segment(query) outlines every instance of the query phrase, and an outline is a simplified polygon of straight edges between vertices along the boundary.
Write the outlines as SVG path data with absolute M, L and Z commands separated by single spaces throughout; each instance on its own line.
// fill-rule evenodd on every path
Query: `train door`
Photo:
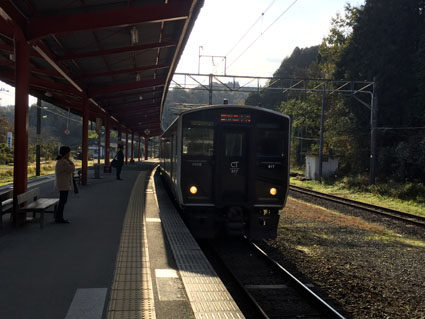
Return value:
M 216 202 L 224 205 L 239 204 L 247 201 L 247 175 L 249 166 L 247 153 L 248 140 L 249 135 L 247 130 L 242 128 L 230 127 L 219 127 L 217 139 L 217 161 L 215 179 L 216 177 Z

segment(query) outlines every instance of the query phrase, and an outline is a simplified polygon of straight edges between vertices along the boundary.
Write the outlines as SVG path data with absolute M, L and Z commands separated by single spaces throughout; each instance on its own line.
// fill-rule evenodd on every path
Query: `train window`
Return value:
M 242 133 L 225 133 L 225 156 L 228 157 L 238 157 L 242 156 L 243 148 L 243 138 L 244 134 Z
M 197 120 L 193 120 L 189 122 L 190 124 L 190 126 L 214 126 L 214 122 L 210 121 L 203 121 Z
M 275 130 L 258 130 L 256 138 L 257 156 L 260 157 L 284 157 L 284 132 Z
M 214 151 L 214 129 L 206 127 L 183 127 L 183 155 L 200 156 L 212 156 Z

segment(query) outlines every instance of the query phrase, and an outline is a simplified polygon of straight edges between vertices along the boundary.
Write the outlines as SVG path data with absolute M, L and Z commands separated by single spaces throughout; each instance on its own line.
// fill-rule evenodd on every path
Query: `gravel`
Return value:
M 298 274 L 307 283 L 313 283 L 317 292 L 326 300 L 331 299 L 331 303 L 348 318 L 394 318 L 425 319 L 425 229 L 412 226 L 408 226 L 401 222 L 396 222 L 347 209 L 338 212 L 300 201 L 289 197 L 287 204 L 281 216 L 277 240 L 260 242 L 261 247 L 286 268 Z

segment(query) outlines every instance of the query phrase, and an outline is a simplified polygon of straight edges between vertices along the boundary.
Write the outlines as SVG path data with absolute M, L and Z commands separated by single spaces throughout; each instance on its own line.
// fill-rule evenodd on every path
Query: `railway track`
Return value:
M 394 219 L 400 220 L 404 222 L 416 225 L 416 226 L 425 227 L 425 218 L 420 216 L 415 215 L 386 208 L 364 203 L 332 195 L 327 194 L 296 186 L 290 186 L 289 191 L 302 194 L 310 196 L 332 202 L 359 209 L 372 213 L 382 215 Z
M 252 303 L 251 308 L 255 307 L 255 311 L 251 310 L 246 314 L 246 318 L 312 318 L 344 318 L 343 316 L 283 267 L 271 258 L 257 246 L 247 240 L 234 240 L 230 242 L 226 241 L 212 241 L 202 246 L 208 250 L 207 255 L 214 260 L 215 267 L 224 268 L 226 272 L 232 276 L 232 280 L 239 285 L 239 290 L 245 294 L 244 299 Z

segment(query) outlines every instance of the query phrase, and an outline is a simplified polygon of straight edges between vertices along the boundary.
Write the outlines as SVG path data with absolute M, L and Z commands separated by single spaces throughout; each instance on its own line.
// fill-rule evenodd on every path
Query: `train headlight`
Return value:
M 271 189 L 270 187 L 269 193 L 270 191 L 270 195 L 275 196 L 277 193 L 277 189 L 273 187 Z
M 192 186 L 189 188 L 189 192 L 193 195 L 195 195 L 198 191 L 197 187 L 196 186 Z

